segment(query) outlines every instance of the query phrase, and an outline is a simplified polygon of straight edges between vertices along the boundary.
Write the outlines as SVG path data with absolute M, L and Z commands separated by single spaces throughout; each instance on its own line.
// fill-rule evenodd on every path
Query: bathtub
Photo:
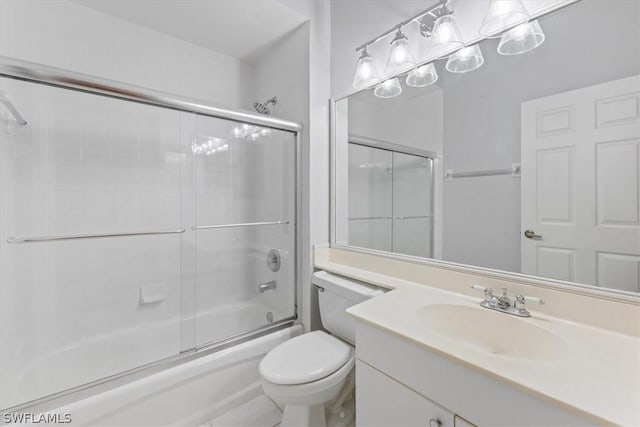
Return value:
M 200 347 L 224 340 L 240 333 L 249 332 L 268 325 L 266 317 L 269 312 L 277 321 L 286 317 L 279 311 L 258 298 L 243 301 L 231 302 L 213 307 L 197 316 L 197 328 L 194 323 L 196 318 L 192 317 L 183 321 L 178 317 L 172 317 L 163 321 L 136 325 L 136 328 L 125 328 L 62 345 L 47 351 L 33 352 L 27 357 L 17 361 L 4 372 L 3 401 L 8 403 L 5 407 L 9 408 L 16 405 L 118 374 L 174 356 L 180 352 L 180 327 L 190 328 L 190 332 L 197 331 L 195 346 Z M 188 347 L 195 347 L 193 342 Z
M 222 414 L 237 406 L 262 394 L 258 365 L 263 356 L 277 345 L 301 333 L 303 329 L 301 325 L 295 325 L 216 352 L 199 356 L 170 368 L 80 400 L 52 409 L 47 408 L 46 413 L 70 414 L 73 426 L 197 426 Z M 34 412 L 29 409 L 24 412 Z

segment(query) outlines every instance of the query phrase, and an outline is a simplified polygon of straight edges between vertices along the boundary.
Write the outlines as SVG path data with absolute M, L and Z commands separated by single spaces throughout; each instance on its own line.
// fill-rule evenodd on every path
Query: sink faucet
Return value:
M 493 294 L 493 289 L 477 285 L 472 285 L 471 288 L 483 292 L 485 299 L 479 303 L 482 307 L 521 317 L 529 317 L 531 316 L 530 312 L 526 309 L 526 302 L 534 302 L 540 305 L 544 304 L 544 301 L 539 298 L 526 296 L 519 294 L 512 300 L 508 295 L 508 289 L 504 288 L 502 290 L 502 296 L 498 297 Z

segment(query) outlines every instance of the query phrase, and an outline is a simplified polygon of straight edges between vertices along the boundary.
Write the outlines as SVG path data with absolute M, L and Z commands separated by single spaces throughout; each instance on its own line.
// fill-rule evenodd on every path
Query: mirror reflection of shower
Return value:
M 273 105 L 274 106 L 276 105 L 278 100 L 276 96 L 273 96 L 273 97 L 263 103 L 257 102 L 257 101 L 253 104 L 255 109 L 258 113 L 266 115 L 270 115 L 271 114 L 271 110 L 269 109 L 269 105 Z

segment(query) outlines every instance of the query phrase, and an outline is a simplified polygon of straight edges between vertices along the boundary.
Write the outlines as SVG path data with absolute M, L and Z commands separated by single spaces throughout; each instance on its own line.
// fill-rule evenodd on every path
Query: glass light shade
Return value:
M 452 14 L 450 14 L 441 16 L 435 21 L 434 26 L 428 41 L 427 48 L 427 55 L 438 58 L 464 46 L 456 20 Z
M 379 75 L 372 57 L 365 48 L 358 62 L 353 82 L 353 87 L 357 89 L 363 89 L 373 84 L 379 80 Z
M 498 53 L 505 55 L 515 55 L 524 53 L 532 50 L 541 45 L 546 38 L 538 21 L 537 20 L 522 24 L 504 33 L 501 38 L 498 47 Z
M 391 44 L 391 49 L 387 63 L 386 73 L 388 74 L 400 71 L 413 65 L 413 59 L 410 53 L 408 39 L 399 30 Z
M 521 0 L 491 0 L 481 25 L 479 32 L 483 37 L 491 37 L 511 27 L 527 22 L 529 18 L 528 12 Z
M 413 87 L 423 87 L 428 86 L 434 83 L 438 80 L 438 75 L 433 63 L 431 63 L 418 67 L 409 73 L 406 78 L 406 85 Z
M 398 78 L 390 78 L 377 85 L 374 90 L 374 95 L 380 98 L 391 98 L 400 95 L 402 91 L 402 89 Z
M 483 65 L 484 61 L 483 54 L 478 44 L 472 46 L 466 47 L 458 51 L 449 57 L 446 64 L 446 68 L 449 72 L 456 73 L 464 73 L 472 71 Z

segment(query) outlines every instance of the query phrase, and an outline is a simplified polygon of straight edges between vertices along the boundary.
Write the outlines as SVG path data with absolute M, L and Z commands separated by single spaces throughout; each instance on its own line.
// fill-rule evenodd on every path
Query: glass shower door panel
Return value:
M 216 118 L 197 116 L 197 136 L 193 145 L 196 167 L 197 250 L 196 263 L 196 346 L 201 346 L 255 330 L 294 315 L 295 291 L 295 164 L 296 142 L 294 133 L 258 127 Z
M 390 251 L 392 240 L 391 236 L 392 230 L 392 155 L 390 151 L 349 143 L 349 173 L 348 204 L 349 215 L 348 228 L 349 244 L 367 248 Z
M 178 112 L 98 96 L 3 78 L 0 86 L 28 122 L 28 126 L 16 126 L 2 111 L 0 137 L 0 327 L 1 408 L 10 407 L 125 371 L 178 353 L 180 349 L 181 233 L 169 234 L 24 242 L 32 238 L 158 231 L 175 231 L 181 229 L 180 182 L 183 154 L 180 138 L 180 120 Z
M 432 256 L 433 186 L 433 160 L 429 158 L 394 152 L 393 157 L 393 252 L 424 257 Z
M 393 252 L 422 257 L 432 257 L 432 235 L 432 218 L 409 218 L 405 219 L 395 219 L 393 225 Z

